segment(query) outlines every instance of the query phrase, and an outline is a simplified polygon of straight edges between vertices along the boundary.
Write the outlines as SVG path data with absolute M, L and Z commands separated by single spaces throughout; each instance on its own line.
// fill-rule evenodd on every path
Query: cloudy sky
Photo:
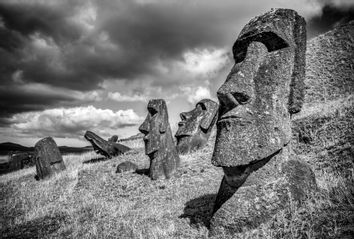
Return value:
M 32 147 L 38 139 L 47 136 L 53 136 L 59 145 L 78 146 L 88 145 L 83 138 L 85 130 L 91 130 L 106 138 L 114 134 L 122 138 L 138 133 L 138 128 L 147 114 L 146 105 L 150 98 L 163 98 L 167 101 L 172 131 L 176 130 L 180 112 L 192 109 L 197 101 L 203 98 L 210 98 L 216 100 L 216 91 L 224 81 L 232 64 L 231 47 L 242 27 L 253 17 L 274 8 L 292 8 L 306 18 L 309 38 L 325 32 L 339 22 L 353 19 L 354 0 L 325 1 L 319 0 L 217 0 L 191 0 L 187 1 L 175 0 L 96 0 L 89 1 L 73 0 L 0 0 L 0 143 L 10 141 Z

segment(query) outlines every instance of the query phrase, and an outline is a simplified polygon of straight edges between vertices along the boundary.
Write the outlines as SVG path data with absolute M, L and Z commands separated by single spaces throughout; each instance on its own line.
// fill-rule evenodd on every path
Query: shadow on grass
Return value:
M 207 194 L 194 199 L 193 199 L 189 201 L 185 204 L 184 213 L 178 217 L 181 218 L 189 218 L 190 220 L 190 224 L 198 227 L 203 226 L 209 228 L 210 222 L 212 215 L 213 208 L 215 200 L 217 195 L 215 194 Z
M 146 169 L 138 169 L 134 172 L 137 174 L 142 175 L 149 176 L 149 169 L 148 168 Z
M 99 158 L 93 158 L 89 160 L 83 162 L 83 164 L 89 164 L 94 163 L 101 162 L 109 160 L 110 159 L 105 157 L 101 157 Z
M 23 239 L 36 238 L 42 238 L 47 237 L 59 230 L 60 227 L 67 221 L 68 217 L 63 214 L 57 214 L 53 216 L 48 216 L 37 218 L 33 220 L 17 225 L 5 228 L 0 231 L 1 238 L 19 238 Z

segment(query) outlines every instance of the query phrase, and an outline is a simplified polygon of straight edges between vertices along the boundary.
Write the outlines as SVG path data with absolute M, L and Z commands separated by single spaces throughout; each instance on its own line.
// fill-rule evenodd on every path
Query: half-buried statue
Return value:
M 311 169 L 304 163 L 298 160 L 291 154 L 290 142 L 291 136 L 291 115 L 300 111 L 303 103 L 304 92 L 306 36 L 305 20 L 294 11 L 289 9 L 275 9 L 251 20 L 242 30 L 233 47 L 233 55 L 235 63 L 225 82 L 219 89 L 217 93 L 220 104 L 219 114 L 217 122 L 217 136 L 212 161 L 213 165 L 223 168 L 224 174 L 214 207 L 214 213 L 211 223 L 211 230 L 213 234 L 226 233 L 234 233 L 255 228 L 278 212 L 292 201 L 301 202 L 316 186 L 314 175 Z
M 203 99 L 197 103 L 194 109 L 188 112 L 182 112 L 180 115 L 181 120 L 178 124 L 178 129 L 175 135 L 177 142 L 177 149 L 180 154 L 185 154 L 196 150 L 201 148 L 206 145 L 210 136 L 213 127 L 215 123 L 217 117 L 218 107 L 217 103 L 209 99 Z
M 149 177 L 154 180 L 161 178 L 170 178 L 179 166 L 180 160 L 174 143 L 170 126 L 168 119 L 168 115 L 167 108 L 165 101 L 161 99 L 153 99 L 148 102 L 147 110 L 148 108 L 148 114 L 145 120 L 139 128 L 139 131 L 144 134 L 145 154 L 149 156 L 150 160 Z
M 53 174 L 57 173 L 66 169 L 62 156 L 56 143 L 53 138 L 47 137 L 40 140 L 35 144 L 34 151 L 34 157 L 36 168 L 37 175 L 35 177 L 37 180 L 51 177 Z

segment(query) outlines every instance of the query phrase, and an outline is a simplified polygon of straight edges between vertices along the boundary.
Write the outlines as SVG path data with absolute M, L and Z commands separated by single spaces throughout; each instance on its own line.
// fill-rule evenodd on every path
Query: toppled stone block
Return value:
M 85 136 L 84 134 L 85 139 L 89 141 L 93 147 L 96 153 L 100 154 L 108 158 L 112 158 L 113 156 L 117 156 L 126 152 L 130 150 L 130 148 L 121 144 L 115 143 L 118 139 L 118 137 L 117 136 L 113 136 L 107 141 L 103 139 L 94 133 L 90 131 L 86 131 Z
M 139 131 L 145 135 L 143 139 L 145 144 L 145 154 L 149 156 L 150 160 L 149 175 L 151 179 L 155 180 L 162 177 L 169 179 L 180 165 L 180 160 L 174 143 L 170 126 L 168 119 L 168 115 L 167 108 L 165 101 L 161 99 L 153 99 L 149 101 L 147 108 L 148 110 L 148 114 L 145 120 L 139 128 Z
M 215 123 L 217 117 L 218 107 L 217 103 L 209 99 L 203 99 L 197 103 L 194 109 L 188 112 L 182 112 L 180 115 L 181 120 L 178 124 L 179 127 L 175 135 L 177 142 L 177 151 L 181 154 L 185 154 L 196 150 L 201 148 L 206 145 L 210 136 L 213 127 Z

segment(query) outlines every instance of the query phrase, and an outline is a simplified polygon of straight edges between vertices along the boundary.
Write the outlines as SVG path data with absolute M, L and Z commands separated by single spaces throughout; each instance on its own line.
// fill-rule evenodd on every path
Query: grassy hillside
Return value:
M 148 167 L 150 160 L 145 156 L 141 139 L 121 142 L 134 149 L 126 154 L 109 160 L 104 160 L 92 152 L 79 155 L 65 155 L 64 159 L 67 170 L 46 181 L 34 181 L 35 168 L 29 168 L 12 173 L 0 176 L 0 232 L 1 238 L 191 238 L 208 238 L 208 224 L 216 194 L 222 177 L 222 170 L 212 166 L 210 162 L 215 137 L 215 133 L 208 145 L 202 150 L 181 157 L 182 163 L 175 176 L 169 180 L 152 181 L 140 170 L 141 174 L 131 173 L 115 174 L 116 166 L 121 162 L 128 160 L 137 164 L 141 170 Z M 354 153 L 353 110 L 354 98 L 352 85 L 354 81 L 354 69 L 340 63 L 335 70 L 331 69 L 337 61 L 333 56 L 342 57 L 338 53 L 351 44 L 349 33 L 353 31 L 353 23 L 338 29 L 342 33 L 338 36 L 335 30 L 310 41 L 308 46 L 307 93 L 306 102 L 302 112 L 294 117 L 293 134 L 293 148 L 296 155 L 310 164 L 315 172 L 318 185 L 320 189 L 316 195 L 311 195 L 305 203 L 299 208 L 290 205 L 258 229 L 237 235 L 236 238 L 354 238 L 354 177 L 353 163 Z M 215 238 L 227 238 L 224 234 Z M 332 57 L 329 63 L 326 54 Z M 345 63 L 352 59 L 344 58 Z

